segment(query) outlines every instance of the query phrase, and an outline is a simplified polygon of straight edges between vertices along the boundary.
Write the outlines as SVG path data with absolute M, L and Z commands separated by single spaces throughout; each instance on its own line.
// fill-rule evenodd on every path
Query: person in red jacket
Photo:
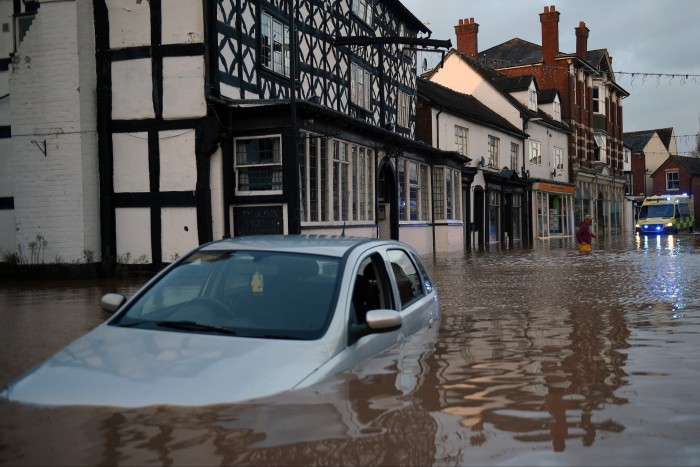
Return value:
M 579 251 L 591 251 L 591 244 L 592 238 L 596 238 L 595 237 L 590 228 L 592 221 L 592 216 L 589 214 L 584 217 L 584 218 L 576 232 L 576 238 L 578 243 Z

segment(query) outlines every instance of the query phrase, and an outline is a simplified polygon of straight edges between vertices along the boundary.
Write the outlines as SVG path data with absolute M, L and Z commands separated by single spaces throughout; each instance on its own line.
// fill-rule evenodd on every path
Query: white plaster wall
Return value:
M 457 224 L 443 225 L 445 224 L 435 226 L 435 248 L 436 252 L 441 252 L 462 251 L 464 247 L 464 224 Z
M 223 171 L 222 152 L 220 148 L 210 157 L 210 181 L 212 221 L 212 231 L 213 239 L 218 239 L 223 238 L 224 232 L 224 215 L 225 211 L 223 185 Z
M 128 253 L 133 263 L 144 254 L 148 263 L 152 263 L 151 235 L 150 208 L 117 208 L 115 211 L 116 235 L 116 253 L 118 257 L 125 258 Z
M 194 117 L 202 117 L 206 115 L 206 105 L 204 91 L 204 57 L 164 57 L 163 62 L 163 119 L 176 119 Z
M 162 262 L 172 262 L 197 247 L 199 243 L 198 239 L 197 218 L 196 208 L 163 208 L 161 211 L 162 233 Z
M 203 8 L 201 0 L 168 0 L 162 3 L 161 13 L 163 22 L 161 43 L 165 44 L 188 43 L 202 43 L 204 39 L 203 24 Z
M 668 158 L 669 153 L 656 132 L 644 148 L 645 164 L 649 172 L 645 176 L 646 193 L 653 193 L 653 181 L 651 177 L 651 174 L 658 169 L 663 162 Z
M 410 226 L 401 224 L 399 231 L 399 240 L 412 246 L 421 255 L 432 253 L 433 249 L 432 238 L 433 240 L 432 226 Z
M 113 149 L 113 184 L 115 193 L 130 192 L 149 192 L 149 177 L 148 150 L 148 135 L 144 132 L 139 133 L 117 134 L 112 135 Z
M 160 148 L 160 191 L 195 191 L 197 176 L 195 150 L 195 130 L 176 130 L 161 132 L 159 136 L 160 138 L 159 144 Z
M 467 165 L 471 167 L 477 167 L 482 156 L 488 162 L 488 138 L 490 134 L 500 139 L 499 152 L 499 170 L 506 166 L 519 172 L 521 167 L 510 167 L 510 146 L 512 141 L 520 146 L 520 161 L 522 161 L 523 140 L 512 136 L 507 133 L 467 120 L 444 111 L 437 116 L 438 110 L 432 109 L 433 139 L 432 145 L 444 150 L 455 151 L 455 136 L 454 127 L 457 125 L 468 129 L 467 148 L 467 155 L 471 160 Z
M 522 121 L 520 113 L 506 97 L 477 73 L 463 60 L 455 55 L 449 55 L 443 67 L 438 67 L 436 72 L 432 76 L 430 80 L 456 91 L 471 95 L 518 128 L 522 128 Z
M 14 172 L 13 183 L 15 203 L 14 224 L 17 243 L 25 248 L 40 235 L 47 243 L 43 258 L 44 262 L 81 260 L 84 250 L 91 250 L 99 261 L 99 197 L 97 165 L 95 82 L 92 6 L 90 0 L 78 0 L 73 2 L 47 2 L 42 4 L 15 56 L 15 63 L 11 63 L 10 88 L 10 110 L 13 134 L 10 145 Z M 46 156 L 32 141 L 47 145 Z M 1 231 L 8 232 L 5 225 Z
M 152 76 L 150 59 L 135 59 L 137 60 L 116 61 L 112 63 L 112 118 L 117 119 L 143 119 L 155 117 L 152 99 Z
M 140 0 L 106 0 L 108 11 L 110 27 L 110 47 L 114 49 L 146 45 L 151 44 L 150 35 L 150 9 L 149 2 Z M 164 2 L 166 6 L 169 2 Z

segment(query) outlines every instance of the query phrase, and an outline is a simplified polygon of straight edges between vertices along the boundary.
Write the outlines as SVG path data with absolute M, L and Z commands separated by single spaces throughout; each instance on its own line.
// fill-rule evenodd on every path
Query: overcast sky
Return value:
M 607 49 L 615 72 L 637 73 L 637 75 L 616 75 L 616 82 L 631 94 L 624 102 L 624 132 L 673 127 L 677 138 L 679 154 L 685 155 L 694 148 L 696 134 L 700 129 L 700 0 L 552 0 L 548 2 L 533 0 L 402 0 L 403 4 L 432 31 L 432 39 L 450 39 L 456 48 L 454 28 L 460 18 L 474 18 L 479 25 L 478 44 L 480 52 L 516 37 L 540 45 L 542 44 L 540 16 L 545 6 L 554 5 L 560 13 L 559 30 L 559 45 L 561 52 L 575 53 L 575 29 L 582 20 L 589 29 L 588 49 Z M 439 60 L 441 54 L 427 54 L 434 61 Z

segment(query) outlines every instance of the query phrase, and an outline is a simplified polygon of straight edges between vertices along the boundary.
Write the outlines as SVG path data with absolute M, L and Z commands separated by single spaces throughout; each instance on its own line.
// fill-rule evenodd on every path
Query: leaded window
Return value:
M 261 62 L 263 67 L 278 74 L 289 77 L 290 73 L 290 35 L 288 26 L 264 11 L 261 15 Z
M 271 137 L 243 138 L 235 139 L 235 153 L 236 194 L 240 195 L 269 193 L 282 193 L 282 168 L 281 139 L 278 135 Z

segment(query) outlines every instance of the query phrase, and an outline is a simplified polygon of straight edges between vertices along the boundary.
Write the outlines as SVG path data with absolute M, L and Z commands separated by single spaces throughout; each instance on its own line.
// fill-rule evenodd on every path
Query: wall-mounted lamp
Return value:
M 556 170 L 557 169 L 553 170 L 551 174 L 552 178 L 555 178 L 556 176 Z
M 480 167 L 484 167 L 485 163 L 485 160 L 483 156 L 481 156 L 480 160 L 478 162 L 478 166 Z

